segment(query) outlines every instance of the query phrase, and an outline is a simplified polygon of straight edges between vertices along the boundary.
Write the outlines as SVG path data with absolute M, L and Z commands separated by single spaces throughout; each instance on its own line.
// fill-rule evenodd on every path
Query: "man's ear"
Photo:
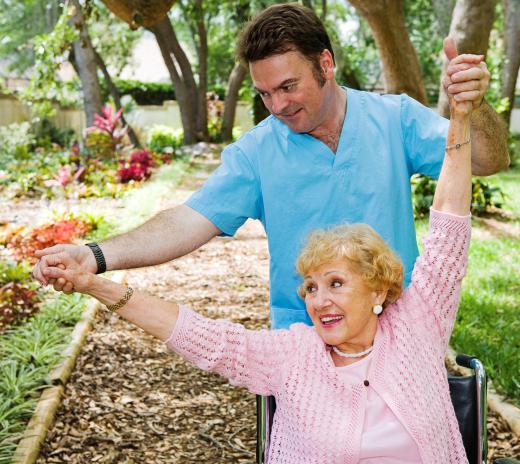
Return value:
M 323 76 L 327 79 L 334 78 L 334 60 L 331 53 L 327 48 L 321 52 L 320 57 L 320 66 L 323 72 Z

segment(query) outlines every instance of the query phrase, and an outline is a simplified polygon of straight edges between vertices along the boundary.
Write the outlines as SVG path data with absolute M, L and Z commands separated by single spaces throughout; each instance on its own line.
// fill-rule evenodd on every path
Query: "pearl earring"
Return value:
M 383 310 L 383 309 L 382 305 L 375 305 L 373 308 L 373 313 L 377 315 L 381 314 Z

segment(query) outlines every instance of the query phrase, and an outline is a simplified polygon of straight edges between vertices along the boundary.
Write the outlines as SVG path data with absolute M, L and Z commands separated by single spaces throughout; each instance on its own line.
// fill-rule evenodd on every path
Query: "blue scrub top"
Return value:
M 273 328 L 286 328 L 297 321 L 311 324 L 303 301 L 296 293 L 302 280 L 295 270 L 295 261 L 310 231 L 342 223 L 366 223 L 373 227 L 402 258 L 405 268 L 405 282 L 409 282 L 418 251 L 416 242 L 411 195 L 410 178 L 415 172 L 438 178 L 443 160 L 448 121 L 406 95 L 380 95 L 346 88 L 347 94 L 347 110 L 336 154 L 325 144 L 312 136 L 293 132 L 282 122 L 271 115 L 222 152 L 222 165 L 211 175 L 202 188 L 191 196 L 186 204 L 212 221 L 224 234 L 232 236 L 248 218 L 259 219 L 266 230 L 270 254 L 271 322 Z

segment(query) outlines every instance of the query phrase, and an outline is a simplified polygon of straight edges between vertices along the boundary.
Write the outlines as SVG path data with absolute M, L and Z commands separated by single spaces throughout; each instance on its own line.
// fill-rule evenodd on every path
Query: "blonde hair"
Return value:
M 402 292 L 403 278 L 403 266 L 400 259 L 377 233 L 368 224 L 355 224 L 351 225 L 339 225 L 326 230 L 317 230 L 311 233 L 304 247 L 297 258 L 296 265 L 297 272 L 303 277 L 311 271 L 322 265 L 333 261 L 344 260 L 352 272 L 357 273 L 372 290 L 379 291 L 388 288 L 388 292 L 384 305 L 397 300 Z M 306 290 L 303 284 L 298 290 L 298 294 L 305 299 Z

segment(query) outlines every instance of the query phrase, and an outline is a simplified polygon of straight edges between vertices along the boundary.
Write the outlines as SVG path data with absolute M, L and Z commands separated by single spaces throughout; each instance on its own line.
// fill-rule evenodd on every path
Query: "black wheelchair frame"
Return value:
M 465 376 L 448 376 L 451 396 L 469 463 L 474 464 L 487 464 L 487 453 L 488 449 L 487 436 L 487 376 L 483 364 L 475 357 L 459 354 L 456 358 L 457 364 L 473 370 L 473 375 Z M 257 410 L 257 439 L 256 464 L 267 464 L 270 434 L 276 407 L 275 399 L 271 396 L 267 397 L 257 396 L 256 400 Z M 493 461 L 493 464 L 520 464 L 517 460 L 509 458 L 502 458 Z

